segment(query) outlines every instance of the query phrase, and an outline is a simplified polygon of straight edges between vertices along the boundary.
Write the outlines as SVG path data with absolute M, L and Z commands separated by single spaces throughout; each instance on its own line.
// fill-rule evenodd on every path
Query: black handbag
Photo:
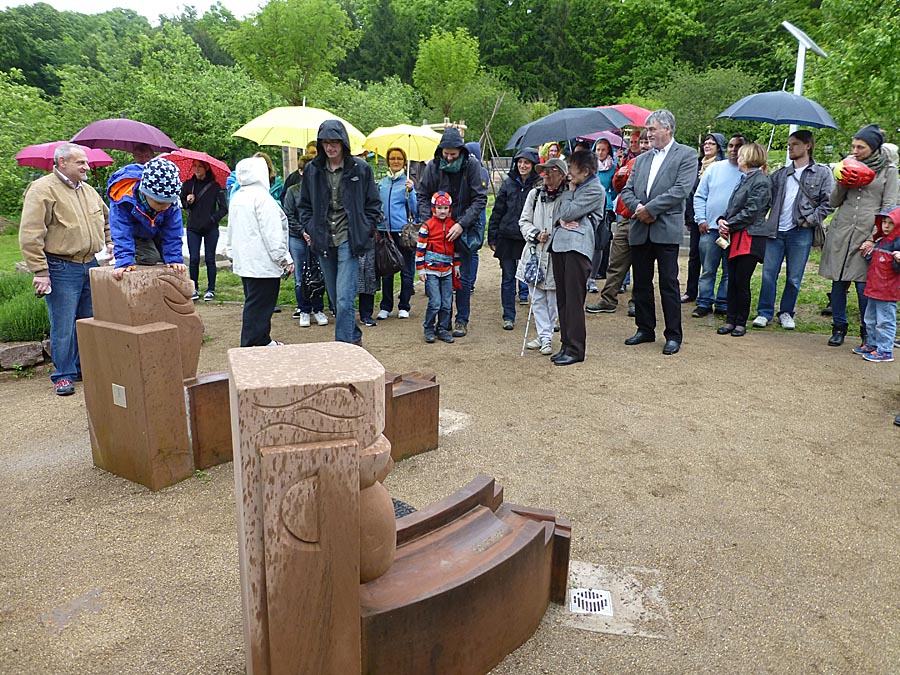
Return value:
M 399 245 L 404 248 L 410 250 L 416 249 L 418 241 L 418 232 L 420 228 L 419 224 L 416 222 L 414 214 L 410 211 L 408 203 L 406 205 L 407 217 L 407 221 L 403 226 L 398 236 Z
M 402 270 L 404 263 L 404 258 L 399 248 L 393 239 L 390 232 L 388 231 L 379 233 L 380 235 L 376 240 L 375 260 L 376 264 L 376 273 L 380 276 L 391 276 Z
M 312 301 L 323 296 L 325 289 L 325 282 L 318 258 L 309 248 L 301 277 L 300 289 L 301 295 L 306 301 Z

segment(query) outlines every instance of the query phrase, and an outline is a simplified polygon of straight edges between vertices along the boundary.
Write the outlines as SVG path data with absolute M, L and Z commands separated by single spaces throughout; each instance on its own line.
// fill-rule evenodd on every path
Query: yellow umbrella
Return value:
M 363 147 L 384 156 L 389 148 L 394 147 L 402 148 L 410 161 L 425 161 L 433 159 L 435 151 L 441 138 L 440 134 L 428 127 L 402 124 L 391 127 L 379 127 L 366 137 Z
M 273 145 L 305 148 L 308 143 L 316 141 L 318 128 L 324 120 L 333 119 L 341 121 L 347 130 L 352 151 L 361 146 L 366 137 L 356 127 L 334 114 L 326 110 L 304 106 L 274 108 L 250 121 L 231 135 L 249 139 L 261 145 Z

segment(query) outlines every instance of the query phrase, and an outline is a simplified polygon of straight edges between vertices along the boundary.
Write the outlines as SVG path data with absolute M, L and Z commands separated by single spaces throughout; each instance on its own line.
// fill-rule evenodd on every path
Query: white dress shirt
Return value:
M 653 156 L 648 177 L 647 186 L 647 191 L 648 199 L 654 181 L 659 170 L 668 152 L 674 143 L 674 139 L 673 137 L 663 149 L 652 149 Z

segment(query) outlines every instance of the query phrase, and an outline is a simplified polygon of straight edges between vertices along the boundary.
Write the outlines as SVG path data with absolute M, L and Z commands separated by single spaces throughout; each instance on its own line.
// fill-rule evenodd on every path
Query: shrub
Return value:
M 0 273 L 0 342 L 43 340 L 49 333 L 49 318 L 45 301 L 34 294 L 30 276 L 11 273 Z

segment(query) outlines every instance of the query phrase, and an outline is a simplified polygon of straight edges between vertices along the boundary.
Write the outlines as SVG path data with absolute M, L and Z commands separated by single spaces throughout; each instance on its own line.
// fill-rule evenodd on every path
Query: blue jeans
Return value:
M 861 322 L 866 314 L 867 299 L 864 293 L 866 282 L 833 281 L 831 294 L 832 316 L 833 325 L 848 325 L 847 312 L 847 297 L 850 283 L 855 283 Z
M 435 317 L 439 320 L 436 327 L 440 330 L 450 330 L 450 319 L 452 308 L 453 289 L 452 284 L 452 274 L 441 276 L 426 273 L 425 289 L 428 300 L 425 318 L 422 326 L 426 329 L 433 328 Z
M 892 353 L 894 349 L 894 340 L 896 336 L 896 318 L 897 302 L 878 300 L 868 298 L 865 314 L 865 320 L 868 336 L 866 341 L 868 345 L 874 345 L 880 352 Z
M 404 265 L 400 272 L 401 286 L 398 301 L 398 309 L 408 311 L 410 310 L 410 299 L 412 295 L 415 269 L 415 250 L 398 247 L 404 259 Z M 392 313 L 394 304 L 393 295 L 393 285 L 394 275 L 380 277 L 382 297 L 378 308 Z
M 85 264 L 66 261 L 49 255 L 47 257 L 51 287 L 51 293 L 45 296 L 51 328 L 50 333 L 51 354 L 55 369 L 51 375 L 51 379 L 54 383 L 62 379 L 73 380 L 76 375 L 81 376 L 81 368 L 75 324 L 76 320 L 93 316 L 92 301 L 89 276 L 90 269 L 99 266 L 95 259 Z
M 479 251 L 477 250 L 472 253 L 471 282 L 471 292 L 474 292 L 474 289 L 477 277 L 478 270 L 479 264 Z
M 796 302 L 813 241 L 814 228 L 796 227 L 787 231 L 779 231 L 776 238 L 767 240 L 761 286 L 756 313 L 770 321 L 774 318 L 774 314 L 777 280 L 781 270 L 782 263 L 786 261 L 786 280 L 779 307 L 779 315 L 786 312 L 794 316 Z
M 304 299 L 302 292 L 302 276 L 307 258 L 308 246 L 305 240 L 301 237 L 289 237 L 289 251 L 294 263 L 295 294 L 297 306 L 301 312 L 310 314 L 323 311 L 324 307 L 324 300 L 321 296 L 315 299 L 311 302 Z
M 211 230 L 201 233 L 188 229 L 186 238 L 189 252 L 189 271 L 190 277 L 194 284 L 195 291 L 199 292 L 200 247 L 202 241 L 204 249 L 204 257 L 207 273 L 207 290 L 215 292 L 217 271 L 216 260 L 216 248 L 219 237 L 219 231 L 217 226 Z
M 362 338 L 362 333 L 355 319 L 355 303 L 358 287 L 358 257 L 351 254 L 349 242 L 345 242 L 336 248 L 330 246 L 324 255 L 318 257 L 325 280 L 328 297 L 334 299 L 336 312 L 335 329 L 335 340 L 348 343 L 359 342 Z
M 475 253 L 465 250 L 460 247 L 457 251 L 460 263 L 460 288 L 456 290 L 456 322 L 467 324 L 470 316 L 470 301 L 471 291 L 474 281 L 473 273 L 475 270 L 473 263 Z
M 719 235 L 718 230 L 710 229 L 709 231 L 700 235 L 699 246 L 702 270 L 698 284 L 697 306 L 710 309 L 715 304 L 717 309 L 727 312 L 728 270 L 727 262 L 728 251 L 722 249 L 715 243 Z M 722 274 L 716 293 L 716 275 L 721 264 Z

